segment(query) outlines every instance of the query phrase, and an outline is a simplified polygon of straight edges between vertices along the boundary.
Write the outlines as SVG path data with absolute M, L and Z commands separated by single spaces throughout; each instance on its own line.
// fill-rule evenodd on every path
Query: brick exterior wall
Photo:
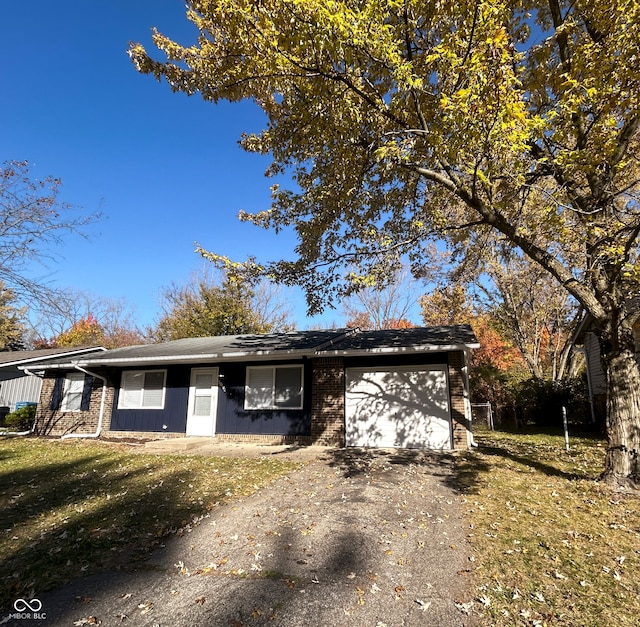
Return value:
M 448 367 L 451 410 L 453 438 L 453 449 L 468 449 L 468 432 L 471 428 L 470 420 L 467 414 L 467 404 L 465 400 L 464 377 L 462 370 L 464 366 L 464 354 L 462 351 L 448 352 Z
M 311 430 L 311 440 L 316 444 L 344 446 L 345 442 L 345 376 L 343 359 L 339 357 L 317 358 L 312 360 Z
M 51 410 L 50 407 L 56 376 L 51 375 L 44 378 L 37 411 L 35 432 L 39 435 L 61 436 L 74 433 L 94 433 L 98 426 L 103 384 L 103 380 L 97 377 L 93 378 L 91 397 L 88 411 L 65 412 L 58 410 Z M 108 431 L 114 394 L 113 386 L 108 384 L 105 397 L 103 420 L 101 432 L 103 436 Z M 65 376 L 62 372 L 59 376 Z

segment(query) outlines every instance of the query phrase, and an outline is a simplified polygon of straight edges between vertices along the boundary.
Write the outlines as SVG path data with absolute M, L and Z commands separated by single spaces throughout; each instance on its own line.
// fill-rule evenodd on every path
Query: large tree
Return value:
M 380 286 L 374 285 L 362 288 L 343 301 L 342 306 L 347 319 L 346 326 L 350 328 L 358 327 L 365 330 L 374 329 L 407 328 L 415 326 L 410 319 L 417 301 L 417 283 L 410 278 L 405 268 L 395 272 L 388 282 Z
M 581 316 L 581 310 L 563 287 L 555 279 L 527 257 L 513 251 L 492 247 L 490 256 L 484 267 L 491 280 L 478 283 L 477 292 L 482 301 L 483 306 L 491 312 L 506 335 L 520 351 L 532 375 L 538 379 L 548 379 L 554 382 L 560 381 L 569 374 L 569 361 L 572 351 L 572 339 Z
M 133 311 L 124 300 L 102 297 L 86 291 L 66 289 L 57 291 L 53 297 L 41 302 L 30 311 L 29 343 L 36 347 L 51 347 L 77 345 L 99 344 L 107 348 L 113 348 L 144 343 L 146 337 L 134 321 Z
M 24 349 L 25 332 L 24 319 L 26 311 L 24 308 L 17 308 L 15 303 L 16 297 L 12 290 L 8 289 L 0 281 L 0 351 L 19 350 Z
M 261 333 L 276 331 L 289 331 L 293 329 L 286 306 L 268 286 L 262 285 L 255 287 L 249 282 L 245 282 L 241 277 L 230 274 L 217 281 L 207 276 L 194 277 L 184 285 L 172 285 L 163 292 L 161 307 L 162 311 L 160 319 L 150 333 L 151 338 L 157 342 L 168 341 L 190 337 L 195 337 Z
M 21 301 L 41 303 L 55 301 L 55 294 L 47 283 L 46 276 L 50 274 L 50 264 L 56 255 L 56 248 L 62 244 L 65 237 L 73 233 L 82 234 L 83 228 L 98 218 L 98 214 L 88 214 L 60 199 L 61 180 L 50 176 L 37 179 L 32 173 L 29 163 L 25 161 L 8 161 L 0 165 L 0 280 Z M 34 273 L 34 261 L 46 269 L 44 278 Z
M 428 264 L 432 241 L 444 238 L 462 255 L 489 238 L 519 249 L 557 280 L 588 313 L 601 340 L 608 381 L 606 480 L 626 486 L 640 475 L 640 372 L 634 356 L 632 325 L 640 312 L 627 307 L 636 282 L 637 239 L 640 228 L 638 185 L 640 3 L 634 0 L 606 3 L 589 0 L 461 0 L 452 4 L 428 0 L 189 0 L 186 15 L 200 32 L 196 43 L 184 46 L 155 31 L 154 43 L 167 59 L 155 61 L 140 44 L 132 44 L 129 51 L 137 70 L 166 79 L 173 90 L 200 95 L 209 101 L 253 99 L 269 120 L 263 133 L 242 138 L 246 150 L 273 155 L 269 175 L 290 171 L 295 181 L 290 190 L 274 189 L 271 209 L 242 217 L 268 227 L 294 225 L 299 235 L 298 260 L 250 266 L 277 279 L 305 285 L 312 310 L 326 302 L 326 288 L 354 278 L 341 270 L 344 260 L 361 265 L 359 276 L 385 277 L 385 267 L 406 252 L 416 269 Z

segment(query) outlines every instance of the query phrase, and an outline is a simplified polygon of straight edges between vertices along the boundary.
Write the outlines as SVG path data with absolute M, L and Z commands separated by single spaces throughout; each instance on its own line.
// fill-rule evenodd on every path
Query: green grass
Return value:
M 596 481 L 603 469 L 605 443 L 598 439 L 570 438 L 571 451 L 566 453 L 563 436 L 510 434 L 494 432 L 477 437 L 479 448 L 466 454 L 460 465 L 460 478 L 465 487 L 468 515 L 473 527 L 471 537 L 474 550 L 474 564 L 478 586 L 476 607 L 482 608 L 484 623 L 499 626 L 528 625 L 603 626 L 631 627 L 638 624 L 640 613 L 640 496 L 616 493 Z
M 73 579 L 140 559 L 170 534 L 181 533 L 218 504 L 238 496 L 250 494 L 269 481 L 295 468 L 297 464 L 271 459 L 219 458 L 199 456 L 163 456 L 134 453 L 126 446 L 96 442 L 13 438 L 0 441 L 0 608 L 7 608 L 19 597 L 30 598 Z

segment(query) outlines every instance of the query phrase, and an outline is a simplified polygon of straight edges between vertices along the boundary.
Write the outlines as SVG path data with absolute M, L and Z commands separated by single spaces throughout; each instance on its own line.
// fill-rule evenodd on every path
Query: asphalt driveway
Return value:
M 463 518 L 461 494 L 457 493 L 452 455 L 405 451 L 323 450 L 298 471 L 280 479 L 247 498 L 218 507 L 180 537 L 172 537 L 145 562 L 79 580 L 59 590 L 40 596 L 45 621 L 13 621 L 21 625 L 117 625 L 189 627 L 200 625 L 231 627 L 270 625 L 286 627 L 347 625 L 375 627 L 474 625 L 468 524 Z

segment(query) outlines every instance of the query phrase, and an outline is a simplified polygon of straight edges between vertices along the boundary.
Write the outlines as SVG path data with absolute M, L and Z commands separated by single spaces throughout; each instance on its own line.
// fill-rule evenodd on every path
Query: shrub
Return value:
M 505 373 L 496 371 L 491 377 L 488 372 L 481 372 L 472 383 L 472 402 L 491 402 L 494 414 L 494 423 L 501 428 L 515 428 L 519 430 L 529 424 L 544 428 L 562 428 L 562 407 L 566 407 L 569 421 L 574 424 L 588 425 L 592 422 L 586 381 L 584 377 L 554 383 L 548 380 L 531 377 L 523 377 L 521 372 L 513 370 Z
M 31 429 L 35 420 L 36 410 L 36 405 L 28 405 L 8 414 L 5 418 L 5 426 L 11 430 L 18 431 L 26 431 Z
M 573 424 L 590 422 L 589 402 L 586 381 L 582 378 L 571 379 L 559 382 L 531 378 L 522 382 L 515 390 L 518 413 L 523 424 L 535 424 L 540 427 L 560 427 L 562 423 L 562 407 L 566 408 L 569 419 Z

